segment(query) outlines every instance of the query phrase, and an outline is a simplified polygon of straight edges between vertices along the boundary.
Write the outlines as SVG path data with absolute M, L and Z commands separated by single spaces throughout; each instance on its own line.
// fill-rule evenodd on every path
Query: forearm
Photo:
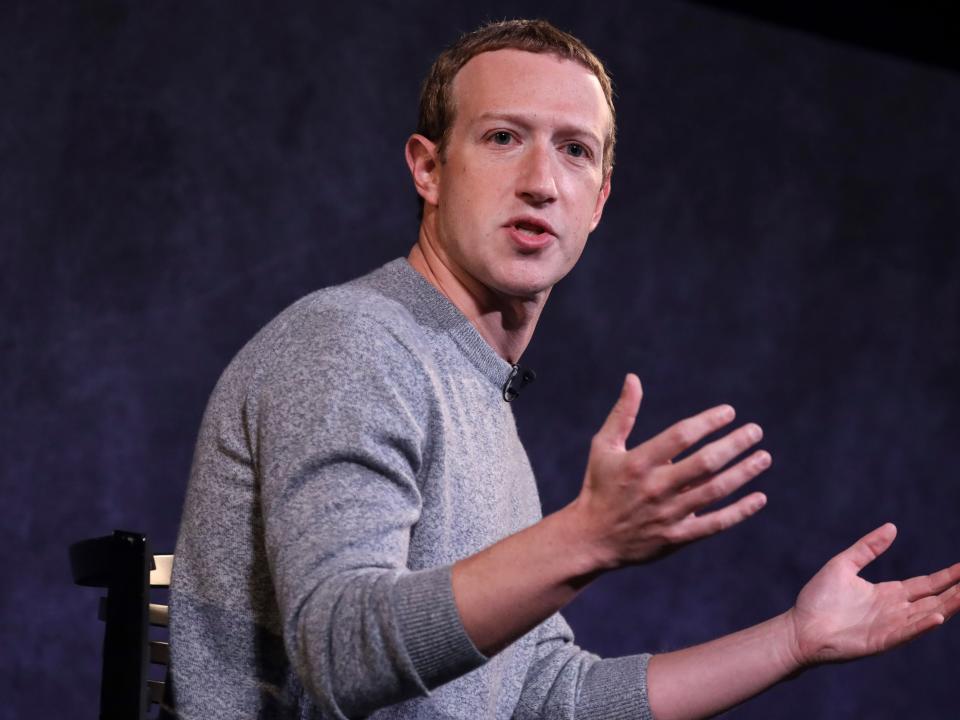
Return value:
M 601 572 L 608 561 L 603 555 L 580 519 L 578 504 L 574 503 L 533 525 L 455 564 L 452 573 L 453 594 L 465 631 L 480 651 L 489 656 L 504 648 L 566 605 L 594 578 Z
M 766 497 L 756 492 L 715 511 L 696 514 L 737 489 L 771 465 L 768 453 L 758 452 L 727 468 L 727 463 L 760 440 L 763 431 L 750 423 L 673 464 L 672 459 L 706 436 L 733 421 L 734 410 L 722 405 L 682 421 L 628 452 L 625 443 L 634 424 L 642 393 L 637 376 L 627 375 L 619 399 L 599 432 L 593 437 L 583 487 L 576 501 L 535 525 L 455 564 L 452 576 L 454 598 L 466 632 L 483 653 L 494 654 L 568 603 L 589 581 L 605 570 L 653 561 L 677 547 L 730 528 L 761 509 Z
M 757 625 L 709 642 L 678 651 L 654 655 L 648 666 L 648 693 L 652 711 L 657 720 L 675 720 L 710 717 L 752 697 L 801 669 L 792 651 L 793 629 L 789 613 L 785 613 Z

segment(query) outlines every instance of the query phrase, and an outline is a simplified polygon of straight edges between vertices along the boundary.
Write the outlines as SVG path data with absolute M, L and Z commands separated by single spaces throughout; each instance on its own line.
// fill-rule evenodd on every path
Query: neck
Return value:
M 530 341 L 549 293 L 549 289 L 529 298 L 512 297 L 487 287 L 455 266 L 432 239 L 432 236 L 422 223 L 417 243 L 412 249 L 408 257 L 411 266 L 457 307 L 473 325 L 488 344 L 503 358 L 512 364 L 517 363 Z

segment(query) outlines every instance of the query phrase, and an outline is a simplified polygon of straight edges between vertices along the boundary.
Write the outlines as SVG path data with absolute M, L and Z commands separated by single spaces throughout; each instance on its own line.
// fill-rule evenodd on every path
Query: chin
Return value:
M 552 288 L 566 273 L 523 272 L 497 278 L 491 287 L 501 293 L 508 296 L 530 300 L 537 300 L 545 293 L 549 292 Z

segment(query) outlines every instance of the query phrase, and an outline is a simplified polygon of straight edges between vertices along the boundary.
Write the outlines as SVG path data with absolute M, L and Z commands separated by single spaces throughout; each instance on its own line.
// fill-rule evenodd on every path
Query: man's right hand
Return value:
M 652 561 L 687 543 L 735 525 L 764 506 L 766 496 L 757 492 L 715 511 L 697 516 L 697 512 L 730 494 L 771 465 L 770 454 L 760 451 L 724 471 L 725 466 L 760 440 L 762 433 L 757 425 L 749 424 L 675 462 L 671 460 L 711 433 L 729 424 L 735 416 L 732 407 L 722 405 L 680 422 L 645 443 L 629 450 L 625 446 L 638 412 L 642 392 L 638 378 L 627 375 L 620 397 L 600 431 L 593 438 L 584 484 L 578 498 L 559 511 L 477 553 L 455 563 L 452 574 L 453 594 L 466 632 L 480 651 L 491 656 L 561 608 L 603 571 L 625 565 Z
M 638 376 L 628 373 L 619 398 L 600 430 L 593 438 L 583 488 L 570 508 L 579 514 L 581 526 L 595 544 L 601 566 L 609 568 L 652 561 L 688 543 L 730 528 L 759 511 L 766 503 L 765 495 L 757 491 L 721 508 L 700 515 L 696 514 L 731 494 L 772 465 L 770 453 L 760 450 L 728 468 L 731 461 L 759 442 L 763 433 L 759 426 L 750 422 L 675 463 L 673 459 L 707 436 L 732 422 L 736 414 L 730 405 L 717 406 L 679 422 L 644 443 L 627 450 L 626 443 L 634 425 L 643 393 Z

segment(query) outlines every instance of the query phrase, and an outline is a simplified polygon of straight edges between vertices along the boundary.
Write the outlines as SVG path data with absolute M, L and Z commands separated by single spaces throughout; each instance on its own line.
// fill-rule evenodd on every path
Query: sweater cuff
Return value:
M 580 691 L 575 715 L 576 719 L 607 720 L 654 720 L 648 701 L 647 688 L 647 667 L 651 654 L 642 654 L 617 658 L 604 659 L 597 662 L 589 669 Z
M 424 687 L 428 690 L 454 679 L 484 664 L 488 660 L 475 646 L 464 629 L 454 601 L 450 565 L 402 574 L 393 588 L 393 603 L 395 614 L 407 653 Z

